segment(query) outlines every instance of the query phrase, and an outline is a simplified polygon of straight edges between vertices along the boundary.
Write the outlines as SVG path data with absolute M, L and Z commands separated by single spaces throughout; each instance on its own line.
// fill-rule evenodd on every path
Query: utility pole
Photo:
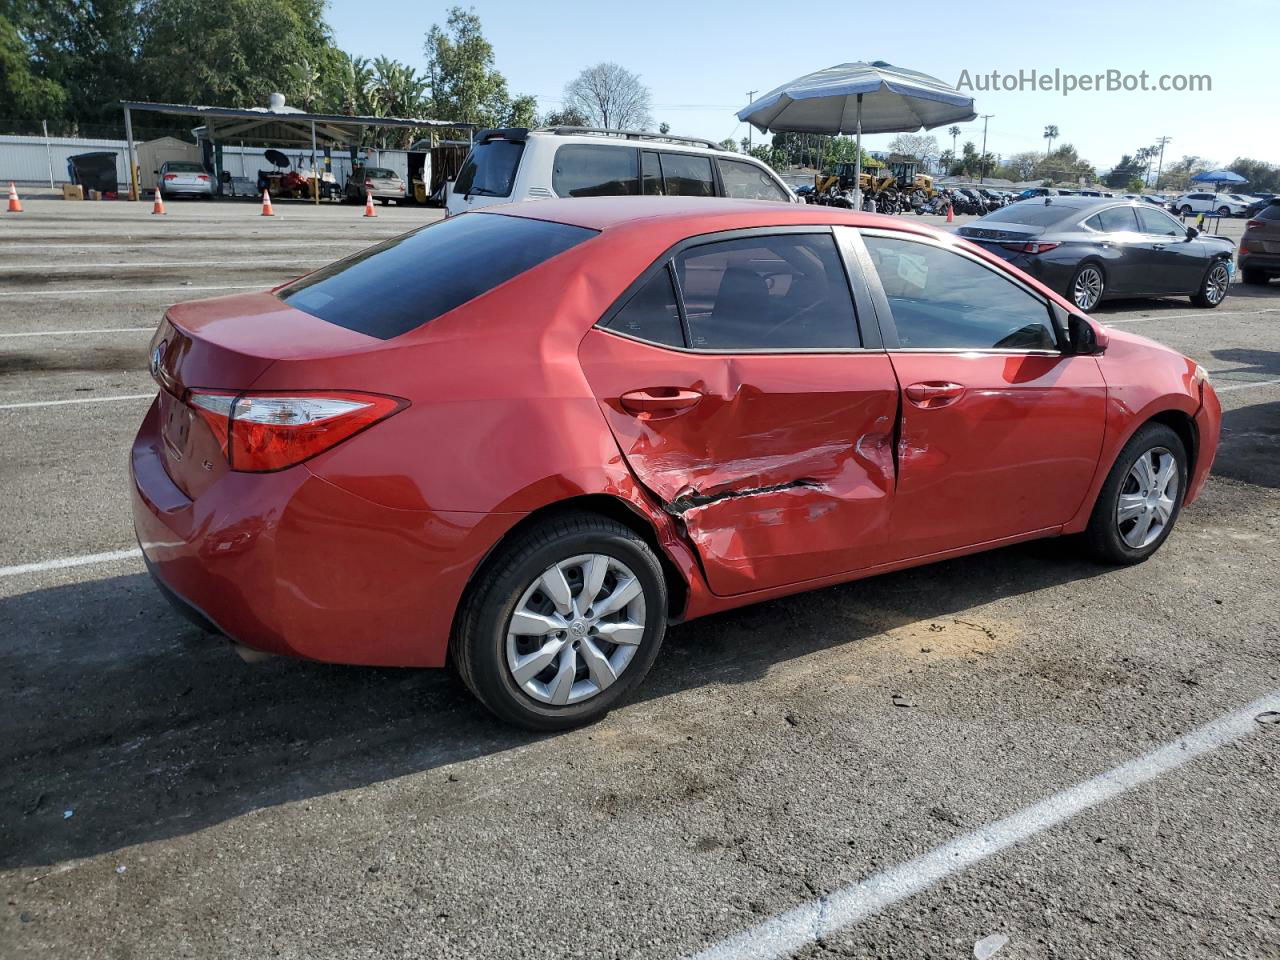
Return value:
M 752 145 L 752 124 L 748 123 L 748 152 L 750 152 Z M 759 91 L 756 90 L 747 91 L 748 100 L 748 104 L 753 102 L 755 93 Z
M 983 183 L 985 179 L 987 135 L 988 120 L 995 115 L 987 114 L 989 115 L 980 115 L 984 122 L 983 135 L 983 143 L 980 158 L 980 183 Z
M 1163 136 L 1157 139 L 1157 143 L 1160 149 L 1159 159 L 1155 184 L 1155 189 L 1159 191 L 1160 178 L 1162 170 L 1164 147 L 1172 138 L 1168 136 Z

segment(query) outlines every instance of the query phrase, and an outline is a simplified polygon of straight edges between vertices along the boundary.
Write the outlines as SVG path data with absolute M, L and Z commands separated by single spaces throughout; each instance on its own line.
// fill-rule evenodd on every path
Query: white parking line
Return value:
M 164 287 L 152 286 L 113 288 L 97 288 L 65 290 L 61 289 L 39 290 L 0 291 L 0 297 L 64 296 L 71 295 L 95 295 L 125 293 L 177 292 L 196 291 L 249 289 L 268 290 L 271 286 L 260 283 L 250 284 Z
M 1262 728 L 1255 718 L 1261 713 L 1280 710 L 1280 689 L 1153 751 L 954 840 L 908 862 L 804 904 L 706 948 L 694 956 L 693 960 L 779 960 L 841 929 L 852 926 L 1009 847 L 1045 831 L 1078 814 L 1160 777 L 1203 755 L 1237 741 Z
M 118 401 L 146 399 L 152 399 L 157 395 L 153 392 L 139 395 L 123 395 L 99 397 L 91 397 L 59 400 L 24 402 L 5 404 L 0 404 L 0 410 L 19 409 L 91 403 L 98 403 Z
M 7 577 L 52 570 L 138 558 L 142 556 L 140 549 L 135 548 L 95 554 L 61 558 L 45 561 L 4 567 L 0 567 L 0 577 Z
M 1257 310 L 1244 310 L 1211 312 L 1203 310 L 1195 313 L 1165 314 L 1147 317 L 1143 317 L 1114 320 L 1100 320 L 1104 325 L 1108 326 L 1165 320 L 1173 320 L 1198 317 L 1203 319 L 1218 318 L 1226 316 L 1234 317 L 1239 316 L 1245 317 L 1266 313 L 1280 312 L 1280 308 L 1265 308 Z
M 156 329 L 154 325 L 146 327 L 112 328 L 80 329 L 45 331 L 35 331 L 4 333 L 0 333 L 0 338 L 12 338 L 42 336 L 62 336 L 84 334 L 105 334 L 139 332 L 152 332 Z
M 1260 381 L 1223 386 L 1214 385 L 1215 392 L 1220 393 L 1236 391 L 1253 388 L 1277 385 L 1280 384 L 1280 379 L 1274 379 L 1276 380 Z
M 35 268 L 42 274 L 65 268 L 69 270 L 92 269 L 118 269 L 172 267 L 186 267 L 197 268 L 210 266 L 261 265 L 275 266 L 302 263 L 330 262 L 333 257 L 309 257 L 311 258 L 210 260 L 200 261 L 136 261 L 101 263 L 87 263 L 72 262 L 54 265 L 40 264 L 0 264 L 0 271 L 21 271 L 30 272 Z

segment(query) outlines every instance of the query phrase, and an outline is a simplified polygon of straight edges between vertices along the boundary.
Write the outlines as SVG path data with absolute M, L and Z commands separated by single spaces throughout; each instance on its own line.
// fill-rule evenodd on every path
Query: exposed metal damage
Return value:
M 671 501 L 663 503 L 663 508 L 673 516 L 681 517 L 690 510 L 725 500 L 764 495 L 799 488 L 819 488 L 823 485 L 817 480 L 810 478 L 802 478 L 796 480 L 783 482 L 765 486 L 729 489 L 711 494 L 703 494 L 692 488 L 688 488 Z

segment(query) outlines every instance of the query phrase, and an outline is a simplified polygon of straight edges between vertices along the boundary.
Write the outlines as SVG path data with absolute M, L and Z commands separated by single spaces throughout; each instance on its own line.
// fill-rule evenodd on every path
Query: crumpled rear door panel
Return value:
M 887 355 L 875 351 L 824 354 L 718 355 L 672 351 L 592 329 L 580 348 L 580 360 L 627 462 L 642 484 L 681 522 L 699 554 L 711 589 L 719 595 L 735 595 L 859 569 L 881 561 L 886 551 L 889 509 L 894 487 L 893 440 L 899 388 Z M 702 397 L 692 408 L 676 413 L 636 413 L 625 408 L 623 394 L 653 388 L 697 391 Z

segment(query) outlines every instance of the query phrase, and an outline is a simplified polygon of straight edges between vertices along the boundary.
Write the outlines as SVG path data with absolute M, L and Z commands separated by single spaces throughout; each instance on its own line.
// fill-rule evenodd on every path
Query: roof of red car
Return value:
M 887 226 L 924 233 L 934 233 L 923 225 L 904 222 L 902 218 L 854 211 L 830 206 L 705 197 L 676 197 L 646 196 L 555 199 L 487 207 L 477 212 L 511 215 L 557 222 L 599 230 L 645 222 L 670 226 L 674 222 L 687 222 L 691 233 L 704 232 L 708 229 L 728 229 L 758 226 L 833 224 L 856 226 Z

